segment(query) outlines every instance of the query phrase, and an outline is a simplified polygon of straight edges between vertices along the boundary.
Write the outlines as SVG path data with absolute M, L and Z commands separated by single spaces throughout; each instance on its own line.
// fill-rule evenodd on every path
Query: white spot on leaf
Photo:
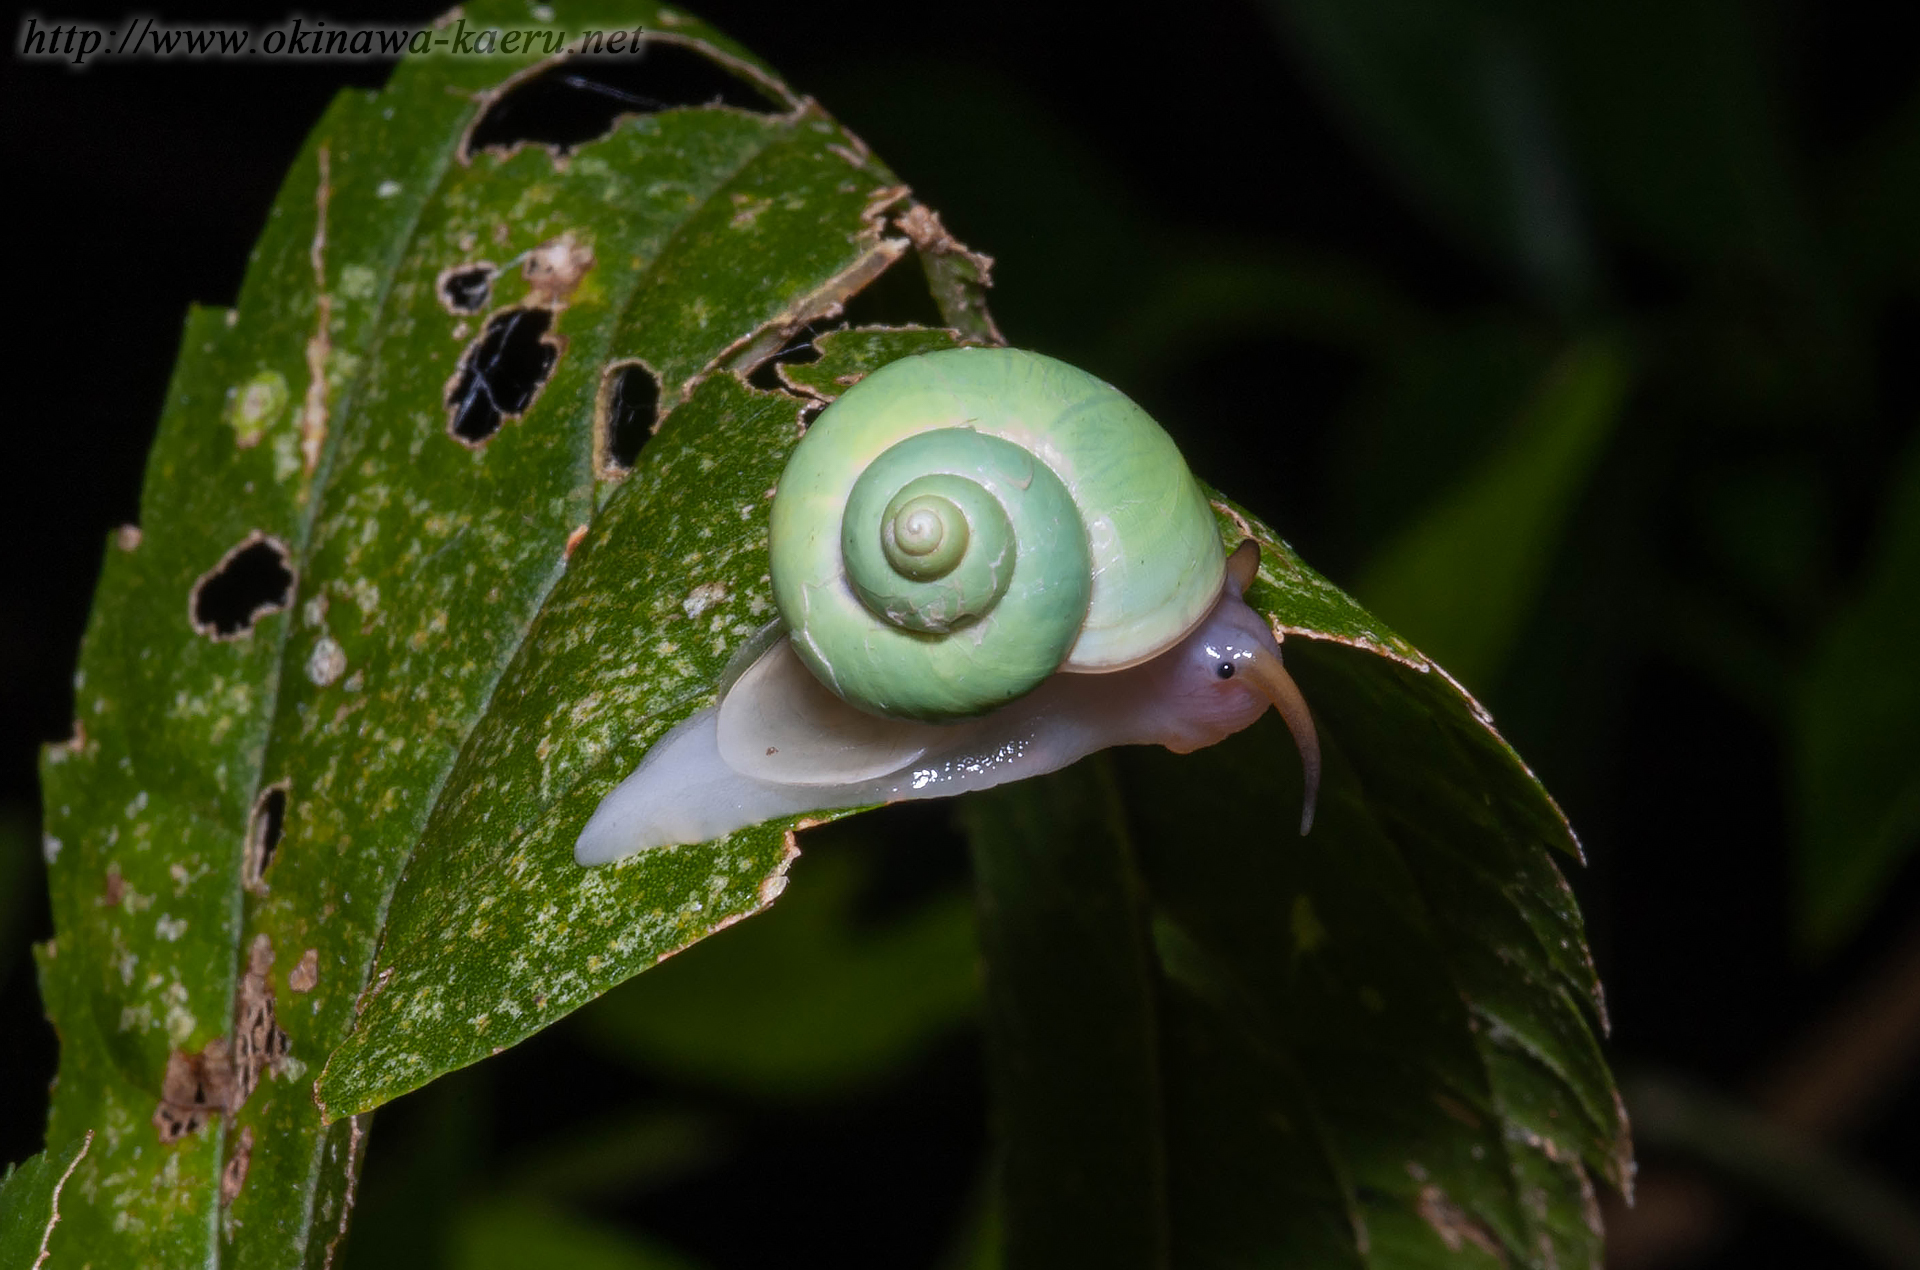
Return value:
M 344 674 L 347 666 L 347 658 L 341 645 L 329 636 L 322 636 L 315 644 L 307 660 L 306 671 L 309 678 L 316 686 L 323 687 L 330 686 Z
M 370 298 L 377 292 L 378 279 L 374 270 L 363 265 L 350 265 L 342 270 L 340 285 L 341 292 L 350 298 L 362 300 Z
M 727 594 L 727 589 L 724 583 L 716 582 L 698 584 L 682 602 L 682 607 L 688 618 L 696 618 L 703 612 L 714 604 L 724 600 Z

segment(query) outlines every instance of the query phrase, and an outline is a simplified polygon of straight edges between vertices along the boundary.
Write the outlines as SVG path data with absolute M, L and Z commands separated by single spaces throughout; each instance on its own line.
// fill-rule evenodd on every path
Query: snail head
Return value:
M 1241 598 L 1258 565 L 1258 545 L 1247 539 L 1230 555 L 1221 598 L 1207 618 L 1176 647 L 1130 672 L 1152 678 L 1151 688 L 1135 698 L 1155 703 L 1144 722 L 1153 734 L 1143 738 L 1181 754 L 1209 746 L 1254 723 L 1270 707 L 1278 711 L 1292 735 L 1301 758 L 1304 782 L 1301 834 L 1308 833 L 1313 820 L 1321 762 L 1316 729 L 1305 700 L 1283 664 L 1281 649 L 1267 621 Z

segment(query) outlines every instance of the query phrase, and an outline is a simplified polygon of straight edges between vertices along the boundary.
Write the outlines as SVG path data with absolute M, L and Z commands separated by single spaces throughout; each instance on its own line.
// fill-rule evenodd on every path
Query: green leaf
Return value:
M 1880 539 L 1859 596 L 1832 621 L 1812 659 L 1801 694 L 1795 753 L 1800 826 L 1798 915 L 1802 936 L 1814 948 L 1830 949 L 1867 915 L 1887 882 L 1920 841 L 1920 669 L 1913 656 L 1920 643 L 1920 444 L 1910 445 L 1895 481 L 1890 482 Z
M 1484 688 L 1496 678 L 1535 603 L 1572 507 L 1611 435 L 1626 394 L 1630 369 L 1621 350 L 1609 340 L 1591 340 L 1572 346 L 1545 374 L 1506 443 L 1374 558 L 1357 588 L 1369 605 L 1415 635 L 1468 684 Z
M 860 862 L 879 850 L 901 848 L 858 822 L 813 833 L 797 884 L 772 911 L 676 957 L 660 969 L 623 985 L 583 1011 L 579 1021 L 588 1043 L 614 1057 L 697 1084 L 720 1084 L 766 1096 L 803 1099 L 827 1096 L 874 1076 L 970 1017 L 977 999 L 971 908 L 960 894 L 943 895 L 881 929 L 855 929 L 849 919 L 864 874 Z M 857 857 L 844 849 L 852 844 L 863 848 Z
M 1714 0 L 1627 0 L 1603 6 L 1540 7 L 1528 15 L 1537 22 L 1535 40 L 1560 108 L 1568 148 L 1577 158 L 1576 180 L 1590 189 L 1594 211 L 1620 223 L 1637 241 L 1670 261 L 1715 272 L 1741 267 L 1784 281 L 1804 281 L 1812 268 L 1812 231 L 1794 189 L 1795 163 L 1786 152 L 1785 140 L 1795 135 L 1772 80 L 1779 51 L 1770 47 L 1751 10 Z
M 1214 244 L 1169 255 L 1156 276 L 1144 283 L 1103 355 L 1111 364 L 1128 368 L 1129 380 L 1152 377 L 1229 337 L 1278 336 L 1303 340 L 1339 350 L 1372 354 L 1419 337 L 1430 325 L 1424 314 L 1386 283 L 1352 261 L 1250 242 Z
M 464 1211 L 454 1223 L 449 1270 L 694 1270 L 694 1262 L 661 1246 L 646 1242 L 623 1230 L 598 1226 L 525 1201 L 495 1201 Z
M 60 1150 L 41 1153 L 0 1174 L 0 1270 L 39 1270 L 48 1257 L 51 1236 L 61 1219 L 60 1204 L 62 1192 L 80 1159 L 87 1153 L 94 1139 L 90 1133 Z
M 777 373 L 789 386 L 824 401 L 832 399 L 866 374 L 898 358 L 955 346 L 955 336 L 953 331 L 910 327 L 864 328 L 824 333 L 813 342 L 819 358 L 815 361 L 780 366 Z
M 1456 234 L 1510 263 L 1538 290 L 1565 305 L 1579 302 L 1592 285 L 1593 259 L 1545 66 L 1521 24 L 1488 6 L 1454 0 L 1269 0 L 1305 51 L 1318 77 L 1364 140 L 1383 155 L 1391 171 Z
M 712 701 L 729 660 L 769 621 L 767 497 L 812 408 L 902 352 L 995 337 L 981 300 L 987 262 L 953 241 L 860 141 L 732 44 L 674 10 L 577 0 L 532 22 L 572 31 L 641 25 L 757 89 L 768 110 L 705 105 L 632 116 L 562 153 L 535 144 L 467 153 L 485 112 L 535 71 L 532 55 L 410 59 L 384 91 L 337 100 L 292 168 L 233 310 L 191 314 L 143 492 L 141 526 L 113 537 L 81 660 L 74 735 L 42 762 L 56 936 L 40 953 L 41 992 L 63 1042 L 49 1141 L 95 1133 L 52 1246 L 73 1263 L 324 1267 L 341 1246 L 372 1108 L 526 1037 L 627 978 L 773 902 L 797 852 L 789 820 L 587 871 L 569 850 L 591 810 L 672 726 Z M 1457 684 L 1224 502 L 1223 534 L 1259 536 L 1268 554 L 1250 598 L 1287 631 L 1329 737 L 1328 826 L 1307 846 L 1260 857 L 1280 874 L 1249 880 L 1238 846 L 1276 832 L 1274 800 L 1244 796 L 1281 765 L 1270 730 L 1176 768 L 1128 756 L 1129 780 L 1079 797 L 1074 839 L 1095 855 L 1063 897 L 1023 882 L 982 920 L 1002 939 L 1026 902 L 1083 915 L 1085 975 L 1055 1003 L 1096 1023 L 1120 1065 L 1065 1074 L 1003 1039 L 999 1058 L 1067 1098 L 1012 1100 L 1025 1114 L 1065 1110 L 1118 1145 L 1008 1199 L 1007 1239 L 1016 1261 L 1047 1217 L 1126 1199 L 1113 1250 L 1294 1246 L 1345 1248 L 1497 1244 L 1515 1258 L 1592 1259 L 1583 1165 L 1620 1181 L 1625 1135 L 1583 1008 L 1598 1005 L 1576 913 L 1548 853 L 1573 842 L 1557 811 Z M 646 1022 L 620 1035 L 659 1064 L 720 1063 L 740 1034 L 692 1027 L 712 989 L 736 993 L 770 1051 L 733 1075 L 762 1083 L 897 1052 L 965 1008 L 964 915 L 947 906 L 846 944 L 825 934 L 840 892 L 825 869 L 815 899 L 662 977 Z M 549 1210 L 488 1209 L 465 1220 L 460 1257 L 661 1265 L 659 1251 L 614 1245 Z M 856 329 L 818 338 L 814 364 L 765 363 L 911 253 L 951 330 Z M 767 973 L 726 969 L 729 955 L 815 966 L 814 1008 L 863 1019 L 877 1000 L 912 1005 L 864 1035 L 846 1026 L 833 1051 L 766 1003 Z M 1027 922 L 993 971 L 1006 983 L 1042 963 L 1048 922 Z M 450 21 L 525 27 L 520 7 L 482 0 Z M 1272 1164 L 1270 1102 L 1295 1128 Z M 1293 1068 L 1336 1078 L 1306 1102 Z M 1239 1204 L 1257 1194 L 1262 1226 L 1238 1225 Z M 1166 849 L 1211 817 L 1225 832 Z M 1298 989 L 1276 969 L 1312 952 Z M 1313 1043 L 1279 1064 L 1300 1023 Z M 1274 1210 L 1275 1177 L 1303 1202 Z
M 936 1270 L 1001 1270 L 1004 1261 L 1003 1250 L 1004 1239 L 996 1197 L 990 1190 L 986 1190 L 969 1205 L 963 1217 L 957 1236 L 936 1264 Z
M 484 1 L 460 11 L 467 30 L 652 28 L 767 99 L 766 111 L 707 105 L 632 116 L 563 154 L 536 144 L 466 153 L 466 137 L 534 56 L 420 57 L 402 63 L 386 90 L 339 97 L 294 161 L 233 308 L 191 314 L 142 493 L 142 522 L 110 543 L 80 665 L 74 740 L 47 750 L 42 769 L 56 935 L 40 955 L 43 996 L 63 1044 L 49 1140 L 100 1134 L 78 1171 L 55 1251 L 76 1264 L 322 1265 L 341 1239 L 371 1107 L 525 1036 L 617 982 L 773 899 L 794 850 L 781 824 L 599 871 L 575 867 L 568 847 L 589 811 L 665 729 L 710 698 L 730 651 L 766 620 L 765 501 L 810 398 L 747 386 L 744 375 L 915 247 L 907 192 L 861 142 L 722 36 L 645 1 L 525 7 Z M 964 248 L 921 232 L 954 321 L 981 322 Z M 450 270 L 489 282 L 473 314 L 442 288 Z M 629 472 L 626 441 L 660 424 Z
M 767 500 L 799 432 L 802 398 L 750 389 L 732 374 L 707 378 L 661 427 L 633 471 L 599 509 L 454 762 L 388 909 L 385 939 L 354 1031 L 338 1046 L 316 1088 L 328 1115 L 358 1113 L 527 1036 L 640 970 L 770 903 L 784 889 L 786 868 L 797 853 L 789 820 L 749 828 L 718 842 L 641 854 L 607 868 L 581 869 L 571 858 L 572 840 L 600 801 L 674 724 L 712 701 L 730 656 L 772 616 L 765 542 Z M 858 364 L 859 333 L 849 332 L 825 365 Z
M 1134 749 L 971 799 L 966 814 L 976 860 L 992 1073 L 1005 1136 L 1003 1194 L 1007 1265 L 1365 1265 L 1598 1265 L 1601 1241 L 1591 1175 L 1625 1188 L 1630 1165 L 1625 1120 L 1594 1036 L 1602 1005 L 1577 911 L 1553 857 L 1578 851 L 1558 808 L 1456 683 L 1302 564 L 1259 523 L 1223 504 L 1228 533 L 1252 532 L 1265 552 L 1251 602 L 1287 633 L 1287 660 L 1316 714 L 1327 765 L 1313 834 L 1294 834 L 1298 762 L 1275 719 L 1193 756 Z
M 1091 759 L 1066 773 L 964 801 L 964 819 L 972 841 L 989 999 L 988 1032 L 996 1104 L 1006 1140 L 1001 1165 L 1007 1262 L 1011 1266 L 1081 1264 L 1117 1267 L 1167 1264 L 1167 1183 L 1146 931 L 1136 918 L 1138 883 L 1113 844 L 1124 836 L 1106 763 Z
M 718 1163 L 727 1148 L 727 1133 L 710 1116 L 679 1108 L 660 1108 L 601 1118 L 588 1129 L 544 1141 L 537 1147 L 520 1153 L 502 1189 L 509 1192 L 565 1200 L 609 1198 L 627 1199 Z
M 1344 538 L 1370 552 L 1407 529 L 1509 441 L 1525 409 L 1566 344 L 1529 323 L 1496 312 L 1465 321 L 1430 325 L 1413 337 L 1386 346 L 1331 430 L 1334 506 Z
M 1812 234 L 1795 197 L 1781 139 L 1790 135 L 1767 83 L 1767 53 L 1745 9 L 1713 0 L 1629 0 L 1607 5 L 1515 6 L 1468 0 L 1267 0 L 1303 51 L 1311 73 L 1393 174 L 1451 230 L 1507 262 L 1545 298 L 1567 308 L 1591 299 L 1597 271 L 1587 221 L 1604 218 L 1670 262 L 1717 271 L 1740 267 L 1790 281 L 1812 272 Z

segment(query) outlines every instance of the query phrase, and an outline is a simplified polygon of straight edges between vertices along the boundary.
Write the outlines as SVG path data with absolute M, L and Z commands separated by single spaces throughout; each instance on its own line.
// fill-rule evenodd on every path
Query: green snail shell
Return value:
M 1023 695 L 1057 670 L 1098 673 L 1137 664 L 1175 644 L 1204 617 L 1221 593 L 1225 558 L 1213 514 L 1170 437 L 1117 389 L 1058 360 L 1019 350 L 964 347 L 900 359 L 867 376 L 822 412 L 799 443 L 781 479 L 771 514 L 771 576 L 776 603 L 800 657 L 824 684 L 862 710 L 888 717 L 945 721 L 976 716 Z

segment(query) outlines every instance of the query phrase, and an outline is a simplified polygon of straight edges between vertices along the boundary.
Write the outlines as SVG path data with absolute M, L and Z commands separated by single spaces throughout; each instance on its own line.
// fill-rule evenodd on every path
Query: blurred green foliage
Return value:
M 1810 121 L 1786 118 L 1783 43 L 1794 38 L 1793 16 L 1705 0 L 1641 0 L 1605 6 L 1517 6 L 1461 0 L 1362 3 L 1268 0 L 1282 28 L 1361 140 L 1441 228 L 1515 280 L 1499 309 L 1508 323 L 1573 351 L 1623 331 L 1643 372 L 1581 426 L 1574 403 L 1556 440 L 1544 391 L 1500 454 L 1407 504 L 1411 518 L 1376 542 L 1361 594 L 1480 691 L 1497 690 L 1505 653 L 1535 607 L 1541 590 L 1486 576 L 1492 539 L 1508 534 L 1509 574 L 1555 565 L 1597 606 L 1633 603 L 1556 546 L 1555 527 L 1589 499 L 1607 447 L 1653 467 L 1651 490 L 1603 509 L 1642 533 L 1629 567 L 1657 596 L 1640 638 L 1678 652 L 1770 717 L 1797 771 L 1800 855 L 1797 923 L 1809 946 L 1830 950 L 1869 914 L 1875 892 L 1920 837 L 1920 665 L 1911 656 L 1920 606 L 1920 481 L 1893 461 L 1914 405 L 1889 399 L 1879 361 L 1904 354 L 1877 346 L 1920 280 L 1920 98 L 1834 154 L 1809 146 Z M 1406 405 L 1375 429 L 1438 451 L 1446 417 Z M 1409 354 L 1386 352 L 1374 373 L 1393 378 Z M 1840 545 L 1848 529 L 1880 545 L 1864 552 Z M 1438 377 L 1473 379 L 1471 363 L 1453 362 Z M 1692 505 L 1678 523 L 1663 523 L 1669 500 Z M 1434 396 L 1469 403 L 1474 394 L 1445 386 Z
M 527 1201 L 481 1205 L 459 1212 L 454 1221 L 449 1265 L 454 1270 L 693 1270 L 696 1264 L 679 1255 L 646 1242 L 627 1231 L 595 1225 Z
M 1813 936 L 1829 943 L 1868 909 L 1920 832 L 1920 678 L 1912 663 L 1920 649 L 1920 439 L 1915 439 L 1895 481 L 1881 533 L 1858 590 L 1821 631 L 1806 673 L 1797 724 L 1803 847 L 1800 859 L 1804 918 Z
M 1625 358 L 1607 342 L 1596 340 L 1572 346 L 1550 366 L 1513 424 L 1511 437 L 1441 500 L 1374 556 L 1356 589 L 1365 603 L 1404 629 L 1420 629 L 1426 651 L 1470 687 L 1495 680 L 1538 597 L 1548 568 L 1553 564 L 1574 495 L 1585 485 L 1618 417 L 1628 386 Z

